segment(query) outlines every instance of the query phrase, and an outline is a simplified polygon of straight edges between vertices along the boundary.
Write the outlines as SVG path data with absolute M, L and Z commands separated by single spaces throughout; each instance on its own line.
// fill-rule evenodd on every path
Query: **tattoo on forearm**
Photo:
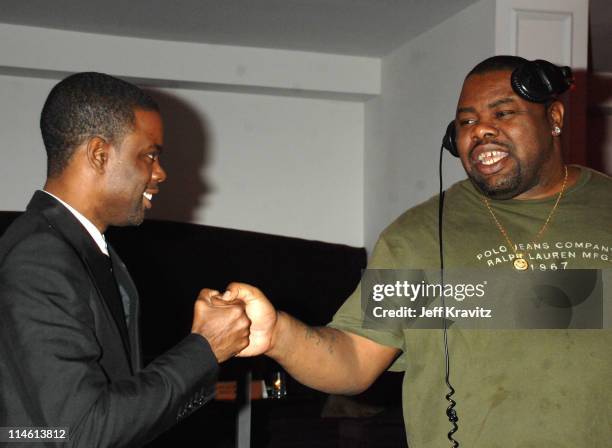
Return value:
M 322 343 L 326 343 L 326 348 L 329 354 L 334 354 L 334 347 L 337 337 L 334 331 L 324 331 L 323 329 L 314 327 L 306 326 L 305 339 L 308 340 L 314 340 L 315 345 L 319 347 Z
M 328 350 L 329 354 L 333 354 L 334 352 L 334 347 L 336 342 L 337 336 L 335 331 L 333 331 L 329 333 L 330 339 L 329 337 L 330 340 L 328 344 Z

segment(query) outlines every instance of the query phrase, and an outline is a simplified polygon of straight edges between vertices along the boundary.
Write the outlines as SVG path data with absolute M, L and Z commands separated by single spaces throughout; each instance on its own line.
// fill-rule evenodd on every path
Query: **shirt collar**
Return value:
M 55 199 L 68 209 L 78 220 L 85 228 L 91 236 L 99 248 L 101 252 L 107 256 L 109 256 L 108 247 L 104 236 L 95 225 L 79 212 L 68 204 L 56 196 L 48 192 L 49 191 L 41 190 L 43 191 Z

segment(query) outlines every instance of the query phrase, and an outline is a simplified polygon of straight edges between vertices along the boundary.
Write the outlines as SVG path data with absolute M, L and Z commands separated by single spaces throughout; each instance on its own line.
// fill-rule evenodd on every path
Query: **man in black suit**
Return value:
M 43 191 L 36 191 L 25 213 L 7 230 L 0 243 L 0 427 L 6 427 L 68 428 L 71 447 L 141 446 L 204 404 L 211 396 L 219 363 L 239 352 L 248 342 L 250 323 L 239 304 L 214 305 L 201 293 L 195 304 L 192 334 L 143 369 L 138 338 L 138 295 L 124 264 L 103 237 L 108 226 L 139 225 L 166 175 L 158 160 L 163 144 L 162 123 L 157 104 L 139 88 L 105 74 L 82 73 L 68 77 L 53 88 L 41 113 L 41 129 L 48 160 L 47 179 Z

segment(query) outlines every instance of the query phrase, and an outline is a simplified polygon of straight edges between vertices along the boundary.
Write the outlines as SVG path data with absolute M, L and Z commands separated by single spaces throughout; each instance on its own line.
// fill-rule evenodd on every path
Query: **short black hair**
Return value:
M 159 106 L 151 97 L 135 85 L 103 73 L 85 72 L 71 75 L 55 85 L 47 97 L 41 113 L 40 126 L 43 140 L 47 155 L 47 176 L 52 177 L 60 175 L 66 167 L 76 148 L 90 137 L 99 136 L 112 143 L 118 143 L 128 131 L 133 128 L 135 120 L 134 109 L 138 109 L 159 111 Z
M 519 56 L 505 55 L 497 55 L 486 59 L 477 64 L 467 75 L 466 78 L 475 74 L 483 74 L 495 71 L 501 71 L 505 70 L 512 71 L 527 62 L 528 60 Z

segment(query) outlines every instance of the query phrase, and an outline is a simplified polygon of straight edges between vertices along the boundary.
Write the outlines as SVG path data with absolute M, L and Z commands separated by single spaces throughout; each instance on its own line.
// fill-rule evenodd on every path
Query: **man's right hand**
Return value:
M 208 289 L 202 289 L 194 306 L 194 315 L 192 327 L 192 333 L 197 333 L 204 337 L 208 342 L 219 363 L 231 358 L 249 345 L 250 321 L 245 312 L 245 304 L 240 300 L 226 302 L 216 297 L 221 293 Z
M 262 354 L 267 354 L 274 342 L 274 333 L 278 318 L 277 311 L 264 294 L 256 287 L 243 283 L 234 282 L 228 285 L 227 289 L 221 298 L 229 303 L 233 303 L 238 302 L 244 304 L 246 313 L 251 322 L 250 331 L 249 342 L 248 346 L 237 355 L 242 357 L 255 356 Z M 210 290 L 204 296 L 214 299 Z
M 382 345 L 359 335 L 328 327 L 310 327 L 283 312 L 278 312 L 262 292 L 256 287 L 242 283 L 231 283 L 220 298 L 230 304 L 238 301 L 244 304 L 246 313 L 251 322 L 249 345 L 236 356 L 253 356 L 264 354 L 275 360 L 291 375 L 300 382 L 310 387 L 330 393 L 352 394 L 362 392 L 388 367 L 400 351 L 396 348 Z M 211 300 L 215 300 L 216 291 L 205 290 L 205 296 Z

